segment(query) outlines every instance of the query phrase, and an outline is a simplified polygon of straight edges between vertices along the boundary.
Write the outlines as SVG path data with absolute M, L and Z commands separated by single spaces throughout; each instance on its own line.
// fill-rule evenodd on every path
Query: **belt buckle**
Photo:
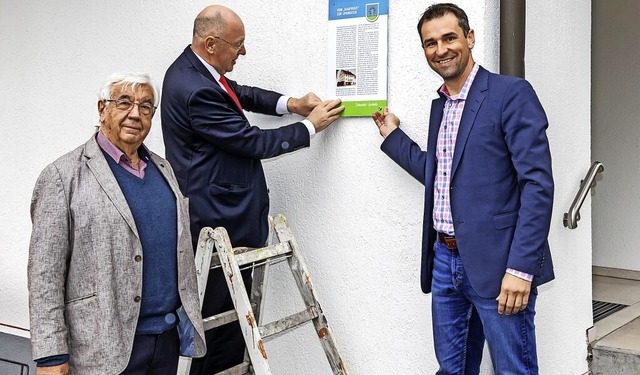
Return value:
M 441 241 L 445 244 L 448 249 L 453 250 L 457 250 L 457 242 L 455 236 L 448 236 L 445 234 L 440 233 L 440 237 Z

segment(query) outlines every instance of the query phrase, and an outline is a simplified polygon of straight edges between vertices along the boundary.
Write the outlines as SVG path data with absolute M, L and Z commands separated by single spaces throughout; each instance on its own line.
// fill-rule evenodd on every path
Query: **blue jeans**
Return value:
M 432 314 L 435 352 L 440 367 L 437 374 L 479 374 L 485 338 L 488 345 L 496 375 L 519 374 L 538 374 L 534 319 L 535 311 L 536 291 L 532 290 L 525 310 L 513 315 L 498 315 L 498 304 L 495 298 L 483 298 L 476 294 L 470 285 L 458 251 L 448 249 L 443 243 L 437 242 L 434 247 L 435 255 L 432 288 Z

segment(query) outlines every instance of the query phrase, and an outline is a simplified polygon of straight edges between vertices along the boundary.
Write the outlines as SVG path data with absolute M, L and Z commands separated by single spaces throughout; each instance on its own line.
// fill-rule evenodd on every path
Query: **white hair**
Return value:
M 147 85 L 152 89 L 154 98 L 154 106 L 158 107 L 159 99 L 159 95 L 158 91 L 148 74 L 144 73 L 114 73 L 106 80 L 98 92 L 98 100 L 107 100 L 111 99 L 113 87 L 116 85 L 122 85 L 124 89 L 130 87 L 134 92 L 139 85 Z

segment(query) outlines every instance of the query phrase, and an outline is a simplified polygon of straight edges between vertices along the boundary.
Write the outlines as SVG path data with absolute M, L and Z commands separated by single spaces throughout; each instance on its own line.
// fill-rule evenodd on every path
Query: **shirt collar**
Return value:
M 460 92 L 456 95 L 450 95 L 447 88 L 445 84 L 440 87 L 439 92 L 443 94 L 449 100 L 466 100 L 471 86 L 479 69 L 479 64 L 475 63 L 463 86 Z
M 217 83 L 218 82 L 220 81 L 220 76 L 221 76 L 213 66 L 207 62 L 200 56 L 197 53 L 193 52 L 196 56 L 202 63 L 205 67 L 211 74 Z
M 116 147 L 100 130 L 97 133 L 96 140 L 98 144 L 116 163 L 120 163 L 122 159 L 128 160 L 128 159 L 121 150 Z M 144 144 L 137 150 L 140 158 L 146 161 L 149 161 L 149 151 Z

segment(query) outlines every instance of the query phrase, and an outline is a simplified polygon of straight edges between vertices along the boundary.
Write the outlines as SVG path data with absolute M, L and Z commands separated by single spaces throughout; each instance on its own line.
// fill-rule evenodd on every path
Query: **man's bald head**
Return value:
M 240 18 L 233 10 L 221 5 L 211 5 L 202 10 L 197 16 L 194 22 L 193 37 L 194 42 L 201 40 L 209 35 L 213 34 L 220 35 L 229 23 L 238 23 L 243 24 Z
M 194 52 L 209 64 L 215 68 L 220 74 L 224 74 L 233 70 L 233 68 L 239 56 L 247 53 L 244 45 L 245 37 L 244 25 L 240 17 L 233 11 L 225 6 L 217 5 L 213 5 L 205 8 L 198 14 L 194 22 L 193 38 L 191 47 Z

